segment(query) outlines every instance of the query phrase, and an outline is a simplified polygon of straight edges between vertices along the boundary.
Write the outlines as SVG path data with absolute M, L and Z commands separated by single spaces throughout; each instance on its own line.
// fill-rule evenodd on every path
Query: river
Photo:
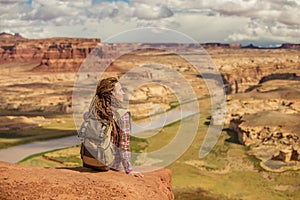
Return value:
M 15 163 L 29 156 L 30 155 L 38 153 L 52 150 L 57 149 L 73 146 L 80 144 L 80 140 L 75 136 L 69 136 L 61 138 L 57 139 L 53 139 L 44 141 L 38 141 L 26 144 L 15 146 L 0 150 L 0 160 L 6 162 Z
M 57 139 L 53 139 L 44 141 L 38 141 L 26 144 L 11 147 L 4 149 L 0 149 L 0 161 L 3 161 L 12 163 L 16 163 L 21 160 L 31 155 L 52 150 L 74 146 L 80 144 L 80 141 L 76 134 L 75 136 L 70 136 Z M 132 132 L 134 136 L 139 137 L 148 137 L 152 135 L 147 135 L 139 134 L 144 131 L 156 129 L 161 128 L 166 125 L 170 124 L 179 120 L 195 114 L 199 112 L 197 109 L 195 110 L 192 104 L 194 103 L 191 103 L 184 105 L 184 109 L 176 108 L 172 110 L 162 114 L 160 114 L 151 118 L 151 123 L 147 123 L 139 120 L 139 123 L 132 122 Z

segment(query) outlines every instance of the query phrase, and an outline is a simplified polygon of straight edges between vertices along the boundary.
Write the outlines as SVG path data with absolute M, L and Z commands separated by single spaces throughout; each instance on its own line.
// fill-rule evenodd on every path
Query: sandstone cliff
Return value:
M 146 199 L 153 200 L 159 199 L 164 200 L 174 199 L 171 187 L 171 174 L 170 170 L 164 169 L 147 173 L 145 173 L 145 178 L 139 178 L 120 172 L 109 171 L 107 172 L 96 172 L 83 167 L 59 169 L 33 168 L 0 162 L 0 189 L 1 199 L 11 200 L 20 199 L 50 199 L 56 200 L 65 199 L 95 199 L 104 200 L 115 199 L 142 200 Z
M 9 63 L 13 62 L 16 63 L 32 63 L 37 64 L 33 71 L 45 71 L 58 72 L 56 71 L 65 72 L 76 72 L 83 61 L 87 56 L 95 47 L 101 40 L 92 38 L 91 39 L 81 38 L 58 38 L 36 39 L 28 39 L 24 38 L 19 35 L 2 34 L 0 37 L 0 64 Z

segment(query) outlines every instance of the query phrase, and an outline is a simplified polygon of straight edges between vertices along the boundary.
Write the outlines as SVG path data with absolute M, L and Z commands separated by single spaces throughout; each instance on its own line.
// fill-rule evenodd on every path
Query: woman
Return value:
M 130 159 L 131 158 L 130 145 L 130 133 L 131 129 L 130 118 L 130 113 L 124 109 L 123 109 L 121 104 L 124 98 L 124 92 L 120 84 L 116 78 L 110 77 L 100 81 L 97 87 L 93 106 L 89 109 L 93 109 L 95 115 L 99 121 L 104 120 L 109 122 L 112 124 L 111 135 L 111 141 L 114 147 L 115 151 L 115 159 L 113 164 L 111 167 L 112 169 L 119 170 L 122 165 L 126 173 L 139 177 L 143 177 L 142 174 L 133 170 Z M 92 167 L 85 165 L 83 166 Z

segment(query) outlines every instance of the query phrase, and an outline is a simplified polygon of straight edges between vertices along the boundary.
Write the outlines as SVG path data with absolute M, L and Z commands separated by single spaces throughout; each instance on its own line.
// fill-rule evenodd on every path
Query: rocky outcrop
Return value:
M 161 85 L 155 84 L 149 84 L 141 87 L 136 90 L 130 98 L 130 109 L 132 114 L 133 112 L 135 117 L 141 118 L 160 113 L 165 111 L 171 108 L 171 104 L 175 102 L 176 102 L 176 98 L 172 92 L 166 87 Z
M 133 200 L 154 199 L 169 200 L 174 199 L 171 183 L 171 174 L 170 170 L 164 169 L 146 173 L 144 178 L 139 178 L 128 175 L 122 172 L 109 171 L 107 172 L 96 172 L 83 167 L 79 167 L 60 169 L 49 169 L 36 167 L 34 168 L 1 162 L 0 163 L 0 190 L 1 198 L 6 200 L 25 199 L 53 199 L 57 200 L 64 199 L 97 199 L 101 200 L 110 199 L 124 199 Z
M 280 48 L 295 49 L 300 49 L 300 44 L 285 43 L 281 45 Z
M 25 39 L 18 33 L 12 34 L 4 32 L 3 32 L 1 33 L 0 34 L 0 39 Z
M 45 49 L 39 65 L 32 70 L 36 71 L 40 71 L 61 72 L 77 72 L 81 64 L 84 60 L 92 51 L 100 41 L 96 39 L 81 39 L 73 40 L 67 39 L 65 40 L 57 40 L 53 42 Z
M 243 144 L 247 146 L 252 146 L 254 149 L 260 146 L 264 146 L 270 148 L 273 152 L 269 155 L 269 159 L 274 159 L 281 160 L 285 162 L 294 161 L 300 161 L 300 157 L 295 155 L 300 155 L 300 136 L 299 132 L 300 130 L 297 125 L 300 119 L 300 114 L 285 114 L 280 112 L 274 111 L 265 111 L 261 112 L 258 112 L 254 114 L 245 115 L 237 119 L 233 119 L 230 124 L 230 128 L 236 132 L 237 132 L 239 141 Z M 278 155 L 282 155 L 279 158 Z
M 243 46 L 240 44 L 234 43 L 230 44 L 218 43 L 205 43 L 200 45 L 202 46 L 202 47 L 206 49 L 207 48 L 222 48 L 220 49 L 225 48 L 240 48 Z
M 22 70 L 23 66 L 18 67 L 22 69 L 17 69 L 13 66 L 8 66 L 12 72 L 1 72 L 0 89 L 1 89 L 0 102 L 0 110 L 3 115 L 28 115 L 28 113 L 35 113 L 39 115 L 43 115 L 47 113 L 72 113 L 71 104 L 72 98 L 73 82 L 75 75 L 74 73 L 50 73 L 38 74 L 30 72 L 23 72 Z M 12 77 L 14 77 L 12 83 L 11 81 Z
M 251 153 L 262 160 L 261 164 L 265 169 L 272 170 L 276 169 L 277 170 L 290 169 L 294 168 L 298 169 L 300 165 L 300 130 L 299 126 L 300 116 L 300 95 L 299 91 L 300 87 L 300 82 L 297 80 L 270 80 L 260 85 L 255 89 L 247 93 L 233 95 L 227 105 L 228 113 L 227 121 L 230 125 L 230 129 L 237 133 L 238 139 L 241 144 L 251 147 Z
M 263 83 L 267 81 L 274 80 L 300 80 L 300 76 L 296 76 L 298 75 L 295 73 L 279 73 L 277 74 L 271 74 L 267 76 L 262 77 L 262 78 L 259 82 L 259 84 Z
M 273 74 L 273 76 L 278 76 L 277 73 L 282 75 L 287 74 L 298 76 L 300 75 L 300 61 L 299 50 L 283 49 L 240 49 L 232 50 L 234 49 L 212 50 L 207 49 L 210 54 L 214 62 L 222 74 L 227 87 L 231 87 L 229 88 L 230 93 L 241 93 L 246 91 L 250 88 L 256 86 L 262 79 L 267 77 Z

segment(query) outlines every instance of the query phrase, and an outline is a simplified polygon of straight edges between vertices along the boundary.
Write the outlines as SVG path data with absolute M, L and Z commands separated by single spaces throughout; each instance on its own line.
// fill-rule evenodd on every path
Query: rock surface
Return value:
M 144 178 L 139 178 L 128 175 L 122 172 L 109 171 L 107 172 L 96 172 L 83 167 L 59 169 L 50 169 L 35 167 L 35 168 L 0 162 L 0 189 L 1 199 L 11 200 L 20 199 L 50 199 L 56 200 L 65 199 L 97 199 L 102 200 L 115 199 L 142 200 L 147 199 L 151 200 L 162 199 L 160 200 L 174 199 L 171 186 L 171 174 L 170 170 L 164 169 L 146 173 Z

